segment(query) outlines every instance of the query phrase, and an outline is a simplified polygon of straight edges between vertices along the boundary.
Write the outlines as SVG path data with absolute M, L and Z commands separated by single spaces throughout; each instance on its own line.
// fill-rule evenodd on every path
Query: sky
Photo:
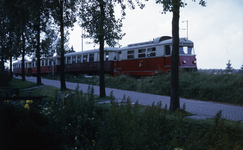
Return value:
M 187 37 L 187 28 L 188 30 L 188 39 L 194 42 L 194 48 L 196 55 L 198 69 L 225 69 L 228 62 L 230 59 L 233 69 L 239 69 L 243 64 L 243 0 L 206 0 L 206 8 L 198 4 L 199 0 L 194 1 L 190 0 L 182 0 L 187 3 L 187 6 L 180 9 L 180 22 L 179 24 L 180 28 L 179 37 Z M 172 36 L 172 13 L 168 12 L 166 14 L 162 14 L 162 4 L 157 4 L 152 0 L 147 1 L 149 2 L 145 2 L 145 8 L 141 10 L 138 6 L 134 10 L 126 9 L 126 16 L 123 22 L 122 32 L 127 34 L 119 42 L 120 45 L 125 46 L 133 43 L 149 41 L 156 37 L 165 36 Z M 69 46 L 73 46 L 75 51 L 81 51 L 82 44 L 81 39 L 81 26 L 80 28 L 77 22 L 73 29 L 70 33 Z M 98 48 L 98 45 L 94 46 L 94 44 L 86 44 L 91 40 L 83 39 L 83 50 L 89 50 L 94 48 Z M 116 14 L 119 18 L 120 12 L 118 8 Z M 188 20 L 188 29 L 186 22 L 181 22 Z

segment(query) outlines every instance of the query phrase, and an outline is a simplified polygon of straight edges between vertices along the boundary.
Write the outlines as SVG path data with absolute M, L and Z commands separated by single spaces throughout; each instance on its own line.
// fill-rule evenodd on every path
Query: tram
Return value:
M 171 70 L 172 39 L 172 37 L 168 36 L 161 36 L 163 37 L 158 37 L 151 41 L 130 44 L 124 47 L 119 48 L 115 48 L 109 47 L 104 48 L 104 63 L 105 73 L 114 76 L 121 74 L 125 74 L 133 76 L 151 76 L 155 75 L 159 73 L 169 73 Z M 78 52 L 73 52 L 65 54 L 65 72 L 72 74 L 99 74 L 99 49 L 93 49 L 95 50 L 90 50 Z M 179 69 L 192 70 L 197 70 L 197 66 L 196 57 L 194 49 L 194 43 L 186 38 L 180 38 L 179 47 Z M 53 57 L 41 58 L 41 74 L 55 74 L 60 72 L 60 56 L 57 55 Z M 31 61 L 25 61 L 25 75 L 31 76 L 35 76 L 37 73 L 37 69 L 36 60 Z M 22 75 L 21 62 L 19 61 L 14 63 L 13 64 L 13 73 L 16 75 Z

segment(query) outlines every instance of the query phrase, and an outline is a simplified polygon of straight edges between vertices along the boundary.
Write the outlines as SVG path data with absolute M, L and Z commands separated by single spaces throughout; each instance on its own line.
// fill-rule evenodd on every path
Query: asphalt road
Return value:
M 214 117 L 217 112 L 221 110 L 222 110 L 222 117 L 227 119 L 228 120 L 239 121 L 239 120 L 243 121 L 243 107 L 241 106 L 237 106 L 228 104 L 224 104 L 213 102 L 208 102 L 196 100 L 180 98 L 180 104 L 181 108 L 184 103 L 185 103 L 186 109 L 188 112 L 195 114 L 196 115 L 191 116 L 191 118 L 200 119 L 210 118 Z M 139 104 L 148 105 L 152 105 L 153 101 L 156 105 L 160 100 L 162 103 L 162 107 L 166 105 L 167 103 L 167 108 L 169 108 L 170 102 L 170 97 L 166 96 L 142 93 L 131 91 L 115 89 L 110 88 L 106 88 L 106 95 L 110 95 L 111 91 L 113 91 L 113 94 L 117 100 L 122 100 L 125 94 L 126 97 L 130 97 L 132 102 L 134 102 L 134 104 L 137 100 Z M 56 87 L 60 88 L 60 81 L 46 79 L 42 77 L 42 83 L 45 85 Z M 71 89 L 75 90 L 77 86 L 77 83 L 66 82 L 66 88 Z M 79 89 L 83 91 L 83 92 L 87 92 L 88 88 L 88 84 L 79 84 Z M 27 82 L 28 81 L 35 82 L 36 84 L 37 80 L 36 77 L 26 77 Z M 95 95 L 99 95 L 99 86 L 93 86 L 94 88 L 94 93 Z M 22 78 L 20 77 L 15 77 L 20 79 Z

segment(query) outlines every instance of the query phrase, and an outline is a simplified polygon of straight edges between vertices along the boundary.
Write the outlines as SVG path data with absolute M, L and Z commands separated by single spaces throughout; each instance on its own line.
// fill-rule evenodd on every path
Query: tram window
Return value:
M 72 56 L 72 62 L 73 64 L 76 63 L 76 56 Z
M 185 48 L 187 47 L 179 47 L 179 54 L 187 54 L 184 52 L 186 52 Z
M 93 62 L 94 60 L 94 54 L 89 54 L 89 62 Z
M 77 63 L 81 63 L 81 55 L 78 55 L 77 58 Z
M 154 47 L 152 48 L 148 48 L 147 51 L 147 57 L 151 57 L 156 55 L 156 48 Z
M 83 55 L 83 62 L 87 62 L 87 59 L 88 55 Z
M 109 58 L 109 52 L 105 52 L 105 60 L 108 60 Z
M 47 66 L 47 64 L 48 60 L 45 61 L 45 66 Z
M 193 48 L 194 47 L 188 47 L 188 54 L 191 55 L 193 51 L 192 52 Z
M 138 52 L 138 58 L 145 57 L 146 57 L 146 49 L 139 49 Z
M 132 51 L 127 51 L 127 59 L 131 59 L 134 58 L 134 50 L 130 50 Z
M 179 54 L 186 54 L 191 55 L 195 52 L 193 52 L 193 47 L 179 47 Z
M 52 64 L 52 60 L 49 60 L 49 66 L 53 65 Z
M 165 47 L 165 55 L 170 55 L 171 54 L 170 50 L 171 52 L 170 48 L 169 44 L 168 46 L 167 44 Z
M 44 60 L 42 60 L 42 66 L 44 66 Z
M 71 64 L 71 57 L 67 57 L 67 64 Z

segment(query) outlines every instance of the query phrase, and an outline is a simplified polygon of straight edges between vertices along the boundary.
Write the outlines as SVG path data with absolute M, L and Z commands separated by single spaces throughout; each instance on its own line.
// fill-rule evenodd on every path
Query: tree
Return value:
M 14 28 L 13 23 L 13 18 L 10 14 L 9 16 L 9 12 L 11 12 L 11 8 L 9 4 L 9 1 L 0 1 L 0 51 L 1 65 L 0 69 L 3 70 L 4 70 L 4 63 L 9 57 L 10 59 L 10 64 L 12 60 L 11 58 L 12 52 L 12 45 Z M 10 69 L 10 75 L 12 70 Z M 10 67 L 11 68 L 11 64 Z
M 231 65 L 230 61 L 229 59 L 227 65 L 226 63 L 227 66 L 225 70 L 227 72 L 232 72 L 233 71 L 233 67 L 231 67 L 232 63 Z
M 25 69 L 24 62 L 24 58 L 26 51 L 27 49 L 28 51 L 28 46 L 26 46 L 26 43 L 28 39 L 29 25 L 29 16 L 30 12 L 29 11 L 29 7 L 30 1 L 26 0 L 25 1 L 19 0 L 12 0 L 10 1 L 6 0 L 2 0 L 1 3 L 1 15 L 3 18 L 1 19 L 1 23 L 2 31 L 4 32 L 1 36 L 1 52 L 3 55 L 2 60 L 10 58 L 10 62 L 13 55 L 17 57 L 20 52 L 22 53 L 22 79 L 24 82 L 25 78 L 24 73 Z
M 173 13 L 172 24 L 172 50 L 171 69 L 171 93 L 170 106 L 170 110 L 174 112 L 175 111 L 180 108 L 179 95 L 179 68 L 178 64 L 179 56 L 179 23 L 180 11 L 180 7 L 184 7 L 188 4 L 187 3 L 182 1 L 183 0 L 156 0 L 156 3 L 164 5 L 163 6 L 163 11 L 166 12 L 168 11 Z M 205 6 L 206 6 L 206 2 L 204 0 L 200 0 L 199 3 L 200 5 Z
M 13 55 L 17 58 L 22 49 L 22 70 L 23 74 L 22 76 L 22 80 L 25 80 L 24 71 L 25 71 L 24 60 L 25 55 L 27 50 L 33 53 L 35 47 L 38 49 L 36 50 L 37 56 L 37 64 L 40 56 L 40 31 L 46 28 L 46 23 L 48 20 L 49 12 L 46 7 L 47 0 L 35 1 L 35 2 L 27 0 L 12 0 L 10 1 L 6 0 L 2 2 L 4 10 L 5 18 L 4 20 L 7 22 L 5 26 L 7 26 L 5 30 L 3 30 L 7 33 L 2 35 L 7 35 L 7 49 L 10 53 L 4 52 L 5 54 L 9 54 L 10 60 L 10 67 L 12 66 L 11 62 Z M 40 65 L 36 65 L 39 72 L 37 76 L 37 83 L 41 84 L 40 71 Z
M 0 63 L 0 72 L 4 71 L 4 59 L 6 58 L 5 53 L 6 55 L 6 31 L 5 33 L 6 29 L 6 24 L 7 18 L 5 14 L 4 13 L 5 9 L 4 11 L 4 2 L 1 1 L 0 4 L 0 60 L 1 58 Z
M 34 39 L 35 39 L 33 43 L 35 48 L 35 53 L 37 60 L 37 84 L 41 84 L 41 75 L 40 62 L 40 58 L 43 53 L 45 53 L 42 49 L 42 54 L 41 51 L 41 35 L 40 37 L 41 32 L 50 32 L 49 30 L 51 29 L 47 28 L 48 24 L 50 21 L 50 8 L 48 7 L 49 1 L 47 0 L 39 0 L 32 3 L 31 8 L 32 9 L 31 13 L 31 17 L 32 27 L 35 32 L 34 33 Z M 44 43 L 47 44 L 47 40 L 43 40 Z M 48 44 L 50 44 L 49 42 Z
M 18 5 L 15 4 L 19 2 L 18 0 L 10 0 L 12 1 L 7 0 L 4 0 L 0 1 L 0 7 L 1 11 L 0 15 L 1 19 L 0 24 L 1 28 L 0 32 L 0 43 L 1 55 L 5 60 L 10 59 L 10 75 L 12 78 L 12 57 L 16 57 L 15 58 L 19 57 L 21 49 L 20 48 L 20 37 L 19 22 L 20 24 L 19 19 L 16 15 L 19 12 Z
M 64 58 L 65 49 L 64 48 L 64 43 L 65 37 L 64 32 L 64 28 L 72 27 L 74 23 L 75 21 L 76 23 L 76 14 L 75 16 L 76 9 L 75 4 L 76 0 L 50 0 L 50 9 L 51 15 L 60 28 L 61 38 L 61 68 L 60 72 L 61 74 L 60 78 L 61 86 L 61 90 L 65 90 L 66 88 L 64 69 L 65 69 Z
M 238 72 L 238 73 L 243 74 L 243 63 L 239 71 Z
M 21 1 L 23 0 L 17 0 L 17 4 L 16 9 L 18 12 L 16 12 L 17 21 L 19 22 L 17 25 L 17 33 L 19 30 L 19 39 L 20 45 L 19 45 L 21 49 L 22 61 L 22 67 L 21 65 L 22 71 L 22 81 L 25 81 L 25 54 L 29 52 L 27 51 L 31 48 L 29 44 L 26 43 L 30 40 L 31 40 L 31 37 L 29 37 L 31 34 L 31 28 L 30 19 L 31 9 L 30 4 L 33 2 L 29 0 Z
M 110 46 L 113 47 L 118 43 L 117 40 L 120 40 L 125 34 L 121 33 L 122 21 L 124 15 L 125 17 L 125 13 L 126 5 L 123 4 L 124 1 L 108 0 L 80 0 L 79 3 L 81 7 L 80 8 L 79 14 L 81 21 L 81 27 L 83 27 L 87 34 L 83 34 L 83 37 L 93 39 L 94 43 L 99 43 L 99 59 L 100 87 L 100 97 L 105 97 L 106 95 L 105 90 L 104 69 L 104 47 L 105 43 Z M 121 18 L 116 20 L 114 13 L 114 6 L 116 2 L 120 4 L 122 12 L 122 16 Z M 130 8 L 134 8 L 134 3 L 130 0 L 128 0 L 128 5 L 129 3 Z M 137 1 L 141 9 L 145 6 Z

